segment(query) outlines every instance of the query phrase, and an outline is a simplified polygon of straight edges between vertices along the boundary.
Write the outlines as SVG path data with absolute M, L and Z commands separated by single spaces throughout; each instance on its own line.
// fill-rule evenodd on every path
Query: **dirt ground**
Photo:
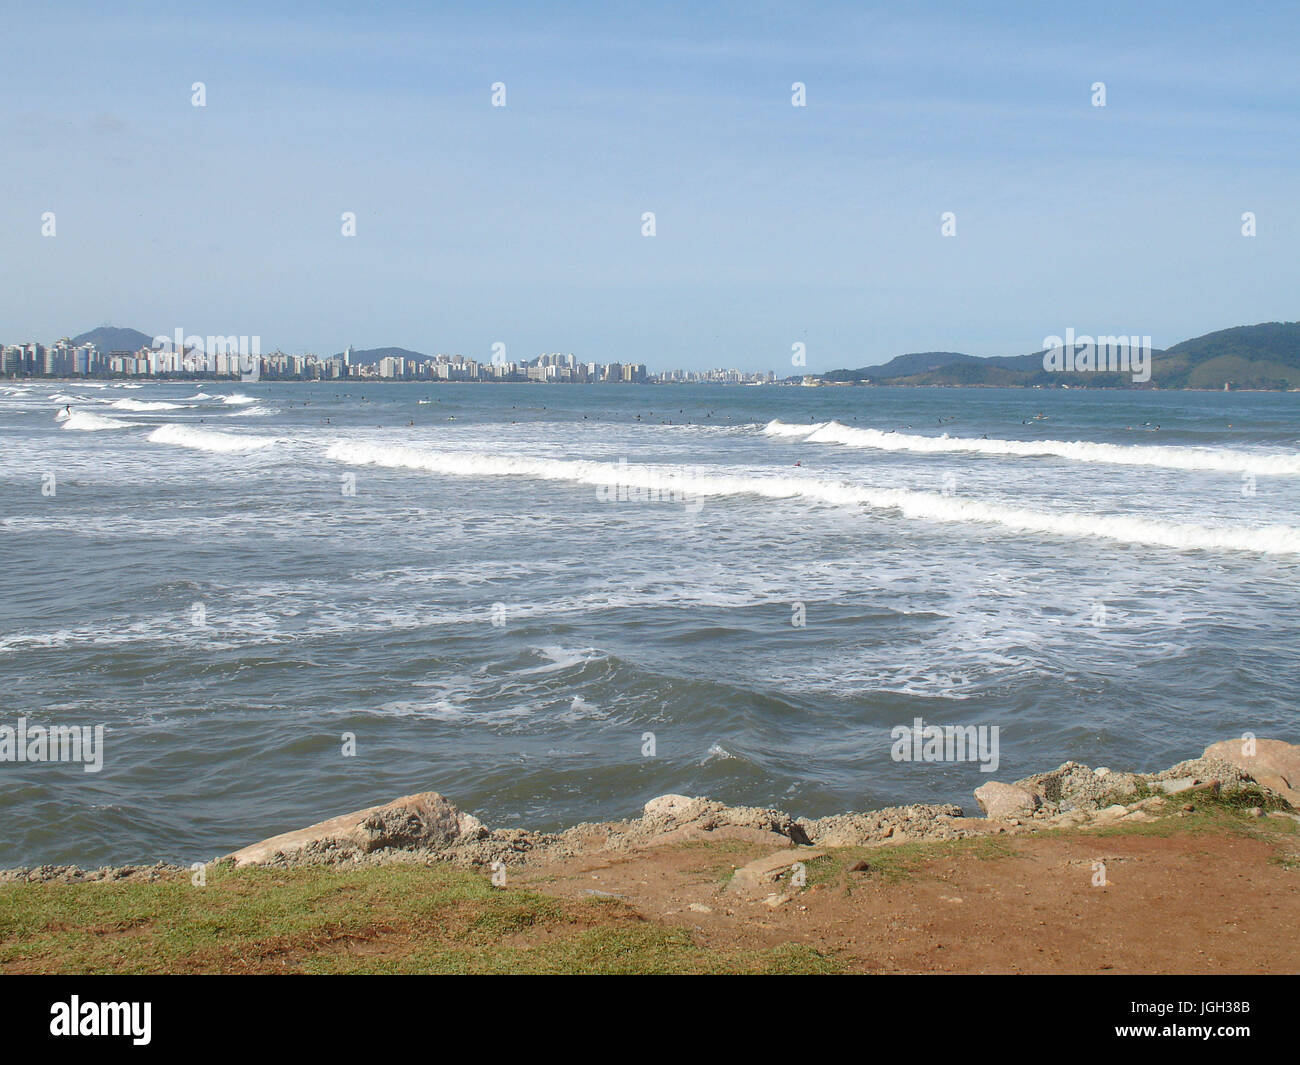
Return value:
M 724 950 L 803 944 L 834 953 L 849 971 L 903 973 L 1289 973 L 1300 972 L 1300 886 L 1296 836 L 1275 838 L 1228 829 L 1165 836 L 1064 834 L 1002 837 L 972 846 L 920 851 L 900 865 L 887 850 L 834 851 L 806 864 L 807 885 L 800 890 L 779 885 L 749 897 L 726 890 L 732 868 L 773 853 L 772 846 L 744 843 L 664 846 L 630 854 L 596 856 L 527 871 L 513 884 L 566 898 L 615 895 L 651 921 L 687 928 L 701 945 Z M 1095 886 L 1098 862 L 1104 862 L 1105 886 Z

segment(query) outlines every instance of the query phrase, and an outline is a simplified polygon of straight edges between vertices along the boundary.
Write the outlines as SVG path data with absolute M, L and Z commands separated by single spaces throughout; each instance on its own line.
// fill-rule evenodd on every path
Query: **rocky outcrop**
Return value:
M 1206 748 L 1202 758 L 1222 760 L 1237 766 L 1256 781 L 1285 798 L 1291 807 L 1300 809 L 1300 745 L 1289 744 L 1282 741 L 1262 739 L 1220 741 Z
M 890 842 L 895 843 L 924 839 L 938 840 L 963 838 L 973 834 L 983 834 L 983 826 L 963 817 L 963 808 L 952 804 L 916 804 L 907 806 L 886 808 L 868 813 L 847 813 L 816 819 L 800 819 L 799 823 L 809 840 L 816 846 L 861 846 Z
M 243 848 L 226 857 L 237 866 L 345 861 L 385 850 L 440 850 L 461 838 L 478 838 L 487 832 L 475 817 L 460 812 L 439 793 L 430 791 L 406 796 L 385 804 L 338 816 L 305 828 L 278 835 Z
M 1019 816 L 1030 816 L 1042 803 L 1040 795 L 1030 788 L 1017 784 L 1009 784 L 990 781 L 975 790 L 974 796 L 978 804 L 987 817 L 994 819 L 1003 819 Z
M 459 811 L 438 792 L 423 792 L 333 818 L 247 846 L 221 860 L 238 866 L 411 861 L 443 861 L 471 867 L 619 852 L 692 841 L 728 840 L 772 846 L 780 857 L 741 875 L 736 884 L 760 887 L 772 880 L 772 871 L 812 857 L 806 847 L 878 846 L 910 841 L 942 841 L 994 834 L 1149 820 L 1161 811 L 1181 811 L 1205 791 L 1229 795 L 1248 789 L 1263 790 L 1265 802 L 1249 803 L 1282 816 L 1300 817 L 1275 809 L 1286 804 L 1300 810 L 1300 746 L 1273 740 L 1255 740 L 1253 750 L 1238 739 L 1210 745 L 1202 756 L 1153 774 L 1126 773 L 1070 762 L 1012 783 L 987 782 L 974 793 L 984 817 L 965 817 L 961 807 L 950 804 L 918 804 L 810 819 L 763 807 L 732 807 L 712 799 L 670 793 L 647 801 L 639 819 L 581 824 L 558 834 L 507 828 L 489 831 L 473 816 Z M 87 872 L 66 867 L 0 871 L 0 880 L 110 880 L 122 876 L 156 878 L 172 871 L 161 866 Z

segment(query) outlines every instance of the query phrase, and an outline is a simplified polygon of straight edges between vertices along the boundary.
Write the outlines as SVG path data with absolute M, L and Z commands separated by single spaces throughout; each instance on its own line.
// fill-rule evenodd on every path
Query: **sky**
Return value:
M 259 335 L 263 351 L 330 353 L 388 345 L 488 359 L 499 342 L 512 360 L 566 351 L 585 361 L 641 361 L 653 370 L 726 366 L 790 374 L 792 345 L 805 345 L 807 373 L 875 364 L 911 350 L 1023 355 L 1063 333 L 1150 335 L 1156 348 L 1227 326 L 1299 318 L 1300 5 L 959 3 L 666 5 L 325 3 L 36 5 L 0 9 L 0 342 L 49 341 L 107 324 L 155 333 Z M 792 106 L 794 83 L 806 85 L 806 107 Z M 1254 212 L 1256 236 L 1242 235 L 1244 212 Z M 356 235 L 342 235 L 345 211 L 356 215 Z M 206 106 L 193 106 L 193 83 L 203 82 Z M 505 84 L 505 107 L 493 106 L 493 84 Z M 942 235 L 944 212 L 955 216 L 955 236 Z M 1094 106 L 1094 83 L 1105 83 L 1105 107 Z

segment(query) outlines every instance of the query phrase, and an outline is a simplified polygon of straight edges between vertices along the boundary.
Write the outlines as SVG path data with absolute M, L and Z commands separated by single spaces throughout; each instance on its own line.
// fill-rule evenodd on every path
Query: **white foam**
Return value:
M 349 464 L 404 468 L 460 477 L 517 477 L 634 488 L 688 499 L 750 495 L 773 499 L 800 499 L 840 506 L 860 506 L 899 513 L 909 519 L 933 522 L 993 524 L 1016 531 L 1072 538 L 1093 537 L 1115 540 L 1138 546 L 1156 546 L 1187 550 L 1234 550 L 1278 554 L 1300 554 L 1300 528 L 1282 525 L 1257 527 L 1192 525 L 1118 515 L 1032 510 L 929 492 L 870 488 L 808 477 L 699 474 L 678 467 L 603 463 L 578 460 L 521 458 L 339 442 L 329 448 L 325 457 Z
M 1267 476 L 1300 476 L 1300 454 L 1267 454 L 1223 448 L 1123 445 L 1082 441 L 983 439 L 942 436 L 934 437 L 849 427 L 835 421 L 803 426 L 774 421 L 763 428 L 765 435 L 802 438 L 808 443 L 827 443 L 859 448 L 931 454 L 975 454 L 995 456 L 1035 457 L 1048 456 L 1089 463 L 1148 466 L 1191 471 L 1250 473 Z
M 734 754 L 718 743 L 713 743 L 708 749 L 704 757 L 699 764 L 702 766 L 716 760 L 740 760 L 738 756 Z
M 109 404 L 111 408 L 135 411 L 154 411 L 180 409 L 181 404 L 161 401 L 140 401 L 126 398 L 116 400 Z
M 64 410 L 59 412 L 65 430 L 92 431 L 98 431 L 124 429 L 135 427 L 141 424 L 103 416 L 83 411 L 74 410 L 69 416 Z
M 808 425 L 791 424 L 782 422 L 778 420 L 772 420 L 763 429 L 764 434 L 772 436 L 789 437 L 805 437 L 811 433 L 824 427 L 828 423 L 815 423 Z
M 272 437 L 242 435 L 198 429 L 172 423 L 157 427 L 148 437 L 152 443 L 169 444 L 218 453 L 234 453 L 258 450 L 276 444 L 279 439 Z
M 238 393 L 220 397 L 223 404 L 230 405 L 243 405 L 256 403 L 257 399 Z

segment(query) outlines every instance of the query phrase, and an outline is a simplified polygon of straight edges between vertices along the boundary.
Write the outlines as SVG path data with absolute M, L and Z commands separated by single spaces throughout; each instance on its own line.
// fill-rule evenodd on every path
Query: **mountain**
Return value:
M 1167 358 L 1159 366 L 1162 387 L 1179 388 L 1221 388 L 1226 381 L 1234 387 L 1261 389 L 1300 388 L 1300 322 L 1272 322 L 1224 329 L 1181 342 L 1168 349 Z
M 72 338 L 73 344 L 78 346 L 84 343 L 93 343 L 102 352 L 124 351 L 133 352 L 152 344 L 154 337 L 129 328 L 117 328 L 109 326 L 102 326 Z
M 824 375 L 826 380 L 860 380 L 869 378 L 873 380 L 927 373 L 951 365 L 964 362 L 980 361 L 980 357 L 956 352 L 926 352 L 900 355 L 877 367 L 869 367 L 858 370 L 836 370 Z
M 351 358 L 351 365 L 372 365 L 387 357 L 414 359 L 424 359 L 428 357 L 422 353 L 398 347 L 384 347 L 375 349 L 353 350 Z M 343 353 L 339 351 L 332 358 L 341 358 Z
M 1043 366 L 1043 351 L 1021 356 L 978 357 L 949 351 L 901 355 L 879 366 L 830 371 L 822 377 L 827 382 L 866 382 L 905 386 L 999 386 L 1008 387 L 1055 386 L 1123 388 L 1220 389 L 1226 383 L 1237 389 L 1300 389 L 1300 322 L 1275 322 L 1224 329 L 1178 343 L 1167 350 L 1152 349 L 1150 382 L 1133 382 L 1131 373 L 1087 373 L 1047 372 Z

